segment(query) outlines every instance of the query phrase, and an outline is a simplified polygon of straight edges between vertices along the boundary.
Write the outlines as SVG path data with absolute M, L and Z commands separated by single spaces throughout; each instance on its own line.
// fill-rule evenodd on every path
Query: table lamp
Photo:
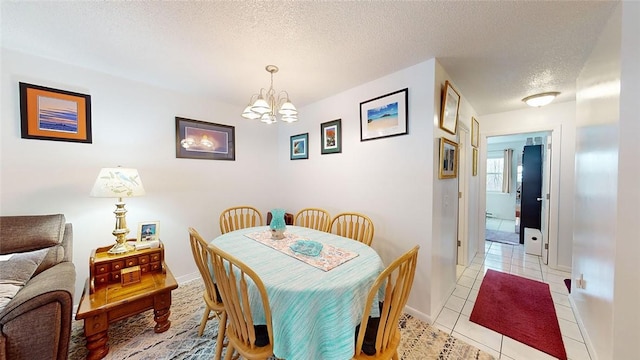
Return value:
M 100 197 L 117 198 L 115 214 L 116 218 L 115 228 L 112 233 L 116 238 L 116 244 L 107 252 L 110 254 L 122 254 L 134 250 L 134 246 L 127 244 L 126 237 L 129 232 L 126 222 L 126 213 L 125 204 L 122 199 L 126 197 L 142 196 L 146 194 L 142 184 L 140 177 L 136 169 L 118 167 L 116 168 L 105 168 L 101 169 L 90 193 L 90 197 Z

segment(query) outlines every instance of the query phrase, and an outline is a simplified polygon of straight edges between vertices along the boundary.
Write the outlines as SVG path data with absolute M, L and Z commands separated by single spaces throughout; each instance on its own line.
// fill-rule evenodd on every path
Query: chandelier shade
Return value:
M 279 71 L 278 66 L 272 65 L 268 65 L 264 68 L 271 74 L 271 80 L 269 90 L 261 89 L 259 93 L 251 96 L 249 103 L 245 108 L 241 115 L 244 118 L 252 120 L 258 119 L 263 123 L 272 124 L 277 122 L 277 114 L 281 115 L 280 120 L 289 123 L 294 122 L 298 120 L 296 108 L 290 100 L 287 91 L 282 91 L 276 96 L 276 92 L 273 87 L 273 74 Z

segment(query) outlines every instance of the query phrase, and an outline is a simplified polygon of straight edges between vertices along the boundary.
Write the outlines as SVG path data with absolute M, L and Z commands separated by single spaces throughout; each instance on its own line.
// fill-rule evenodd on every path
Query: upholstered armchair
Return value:
M 72 262 L 72 224 L 67 224 L 63 214 L 51 215 L 21 216 L 0 216 L 0 359 L 67 359 L 72 319 L 73 299 L 76 275 L 75 268 Z

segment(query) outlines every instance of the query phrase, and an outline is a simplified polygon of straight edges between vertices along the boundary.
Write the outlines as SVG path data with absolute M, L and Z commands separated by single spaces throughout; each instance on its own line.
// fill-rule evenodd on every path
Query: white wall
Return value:
M 253 204 L 264 212 L 277 205 L 271 201 L 271 185 L 274 181 L 273 159 L 278 155 L 273 145 L 277 129 L 256 125 L 240 118 L 238 108 L 207 99 L 179 93 L 3 49 L 1 86 L 2 102 L 0 132 L 1 136 L 0 213 L 5 215 L 61 213 L 74 225 L 74 261 L 77 273 L 75 304 L 79 301 L 85 279 L 88 274 L 88 262 L 91 249 L 112 244 L 115 238 L 110 234 L 115 224 L 115 199 L 89 198 L 89 192 L 101 167 L 121 166 L 138 168 L 147 193 L 145 197 L 127 199 L 127 221 L 133 237 L 140 221 L 160 220 L 161 237 L 166 247 L 166 258 L 169 267 L 177 277 L 194 276 L 197 272 L 188 244 L 187 226 L 195 226 L 207 239 L 219 235 L 218 216 L 224 208 L 242 203 Z M 93 135 L 93 144 L 20 139 L 19 81 L 91 95 Z M 175 116 L 236 126 L 236 161 L 223 161 L 180 159 L 175 158 Z
M 89 198 L 88 194 L 100 168 L 118 165 L 138 168 L 147 191 L 146 197 L 127 199 L 127 219 L 133 235 L 139 221 L 159 220 L 161 236 L 166 246 L 167 263 L 178 280 L 198 276 L 187 243 L 187 226 L 195 226 L 207 239 L 219 235 L 218 216 L 225 207 L 240 204 L 252 204 L 264 212 L 279 206 L 293 213 L 304 207 L 324 207 L 333 214 L 344 211 L 358 211 L 370 216 L 376 225 L 373 246 L 387 264 L 416 244 L 421 245 L 417 274 L 408 305 L 414 314 L 428 321 L 434 319 L 455 286 L 455 243 L 457 208 L 457 180 L 436 181 L 437 139 L 441 134 L 433 135 L 439 113 L 440 89 L 446 77 L 433 59 L 352 89 L 301 109 L 299 123 L 268 126 L 241 119 L 236 107 L 187 94 L 183 94 L 3 49 L 2 85 L 1 210 L 2 215 L 62 213 L 74 224 L 74 262 L 77 268 L 76 304 L 87 273 L 90 250 L 113 243 L 114 200 Z M 92 96 L 93 144 L 86 144 L 20 139 L 19 81 L 84 93 Z M 175 158 L 175 116 L 236 126 L 236 161 L 212 161 Z M 359 103 L 404 88 L 409 88 L 409 135 L 360 142 Z M 343 141 L 341 154 L 320 155 L 320 123 L 342 118 Z M 309 132 L 309 160 L 289 161 L 289 136 Z
M 513 149 L 512 170 L 510 175 L 513 186 L 511 193 L 493 192 L 486 192 L 486 211 L 492 214 L 493 217 L 510 220 L 515 220 L 516 201 L 517 189 L 517 173 L 518 159 L 521 157 L 525 142 L 523 141 L 516 142 L 502 142 L 495 144 L 488 144 L 487 147 L 489 154 L 494 153 L 499 153 L 502 158 L 503 150 L 508 149 Z
M 637 357 L 637 342 L 640 337 L 640 331 L 637 322 L 640 299 L 640 276 L 637 269 L 640 250 L 637 238 L 637 225 L 640 220 L 638 179 L 640 175 L 640 166 L 637 158 L 640 153 L 637 137 L 640 127 L 637 120 L 640 76 L 637 60 L 639 56 L 637 35 L 639 31 L 640 3 L 622 2 L 616 9 L 605 28 L 578 78 L 577 113 L 576 178 L 573 277 L 584 274 L 586 289 L 573 288 L 571 298 L 582 322 L 581 325 L 586 334 L 585 339 L 594 359 L 628 359 Z
M 558 190 L 559 196 L 558 201 L 559 207 L 555 224 L 557 224 L 557 259 L 553 263 L 551 255 L 549 265 L 569 270 L 571 266 L 572 256 L 573 213 L 575 139 L 575 102 L 565 102 L 552 104 L 539 108 L 532 108 L 495 114 L 486 115 L 479 117 L 481 142 L 480 155 L 480 175 L 484 176 L 486 170 L 484 165 L 486 161 L 486 138 L 492 136 L 543 131 L 557 129 L 559 141 L 552 144 L 554 151 L 560 150 L 560 161 Z M 486 209 L 486 200 L 481 196 L 480 205 L 481 212 Z M 485 185 L 481 185 L 483 192 Z

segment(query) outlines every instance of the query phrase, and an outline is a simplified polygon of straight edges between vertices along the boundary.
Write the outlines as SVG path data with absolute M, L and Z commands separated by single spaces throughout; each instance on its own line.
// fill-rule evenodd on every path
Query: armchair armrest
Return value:
M 0 357 L 21 359 L 36 358 L 66 359 L 69 345 L 73 306 L 73 298 L 76 274 L 74 264 L 70 262 L 62 262 L 44 271 L 31 279 L 15 296 L 7 305 L 0 315 L 0 323 L 1 335 L 4 339 L 4 348 L 0 349 Z M 42 340 L 34 343 L 33 338 Z

